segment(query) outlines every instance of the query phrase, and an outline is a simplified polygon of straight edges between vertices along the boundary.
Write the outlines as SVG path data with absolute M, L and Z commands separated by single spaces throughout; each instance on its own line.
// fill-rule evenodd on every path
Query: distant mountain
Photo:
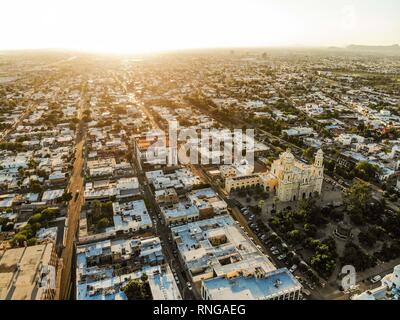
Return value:
M 352 44 L 354 45 L 350 45 L 345 49 L 356 51 L 364 51 L 373 52 L 392 53 L 400 53 L 400 46 L 397 44 L 389 46 L 372 46 L 360 45 L 356 45 Z

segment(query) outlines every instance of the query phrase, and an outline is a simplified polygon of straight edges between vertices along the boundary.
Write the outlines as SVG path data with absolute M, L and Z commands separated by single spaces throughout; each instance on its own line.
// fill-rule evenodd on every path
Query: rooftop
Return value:
M 262 254 L 255 245 L 243 232 L 229 215 L 221 215 L 210 219 L 202 220 L 171 228 L 172 233 L 182 259 L 193 276 L 208 273 L 212 271 L 218 276 L 222 276 L 228 273 L 249 269 L 262 268 L 266 273 L 275 269 L 274 265 L 269 261 L 268 257 Z
M 249 276 L 241 276 L 231 279 L 224 277 L 215 278 L 204 281 L 203 285 L 207 290 L 211 300 L 261 300 L 270 299 L 292 291 L 301 290 L 301 285 L 288 270 L 285 268 L 270 272 L 261 277 Z
M 147 274 L 152 295 L 154 299 L 181 299 L 180 294 L 171 271 L 168 265 L 164 264 L 164 258 L 162 252 L 161 243 L 159 238 L 149 238 L 145 239 L 115 240 L 107 240 L 80 246 L 77 249 L 77 300 L 126 300 L 127 298 L 123 289 L 130 279 L 136 279 L 141 277 L 143 273 Z M 122 267 L 123 263 L 126 267 Z
M 51 271 L 52 267 L 55 272 L 52 260 L 53 243 L 46 243 L 35 246 L 11 249 L 4 252 L 0 259 L 0 300 L 37 300 L 44 299 L 44 289 L 55 289 L 55 273 Z

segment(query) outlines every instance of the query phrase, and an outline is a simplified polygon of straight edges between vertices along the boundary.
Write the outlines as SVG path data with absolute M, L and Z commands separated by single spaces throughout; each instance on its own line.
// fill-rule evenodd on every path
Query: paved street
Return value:
M 72 266 L 73 262 L 76 237 L 79 225 L 79 219 L 82 206 L 84 202 L 84 179 L 82 175 L 82 171 L 84 163 L 83 153 L 84 141 L 83 124 L 81 120 L 80 125 L 80 132 L 77 137 L 76 145 L 75 158 L 72 175 L 70 179 L 70 183 L 68 189 L 71 194 L 72 194 L 73 198 L 68 205 L 68 211 L 67 222 L 68 220 L 67 230 L 65 234 L 65 246 L 63 249 L 61 257 L 63 266 L 60 286 L 58 294 L 60 299 L 68 299 L 71 297 L 72 281 L 73 277 L 72 276 L 71 271 L 76 269 Z M 79 119 L 82 118 L 82 113 L 84 101 L 83 97 L 81 97 Z M 80 195 L 76 198 L 77 191 Z
M 133 156 L 133 161 L 132 165 L 134 166 L 139 183 L 143 187 L 144 197 L 147 201 L 149 213 L 155 225 L 156 236 L 157 236 L 161 239 L 162 243 L 163 252 L 166 260 L 169 264 L 172 270 L 175 271 L 179 279 L 179 283 L 178 286 L 181 292 L 183 299 L 188 300 L 198 299 L 201 297 L 194 287 L 193 291 L 189 290 L 186 284 L 189 281 L 185 271 L 176 254 L 174 254 L 175 246 L 171 241 L 170 230 L 164 223 L 161 217 L 161 213 L 145 176 L 144 170 L 140 170 L 139 159 L 138 160 L 135 153 Z M 153 127 L 158 129 L 159 127 L 152 115 L 142 104 L 139 104 L 143 112 L 145 113 L 152 123 Z M 125 93 L 127 93 L 127 89 L 123 82 L 122 83 L 117 77 L 116 79 L 121 85 Z

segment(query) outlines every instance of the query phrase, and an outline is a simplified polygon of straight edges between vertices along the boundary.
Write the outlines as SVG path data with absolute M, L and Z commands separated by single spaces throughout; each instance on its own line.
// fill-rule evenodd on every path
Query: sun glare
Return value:
M 373 8 L 366 10 L 364 3 L 371 1 L 321 1 L 305 0 L 301 1 L 287 0 L 278 1 L 274 0 L 220 0 L 216 1 L 208 0 L 197 1 L 181 0 L 89 0 L 85 1 L 71 0 L 54 1 L 50 0 L 4 0 L 2 4 L 2 11 L 6 13 L 0 21 L 0 30 L 9 30 L 2 34 L 0 49 L 45 48 L 63 48 L 96 51 L 119 52 L 144 52 L 188 48 L 254 46 L 281 46 L 300 45 L 315 46 L 346 45 L 350 43 L 383 44 L 397 43 L 400 32 L 394 12 L 398 9 L 398 4 L 380 6 L 375 3 L 376 10 L 388 11 L 385 16 L 377 14 L 373 24 L 369 23 Z

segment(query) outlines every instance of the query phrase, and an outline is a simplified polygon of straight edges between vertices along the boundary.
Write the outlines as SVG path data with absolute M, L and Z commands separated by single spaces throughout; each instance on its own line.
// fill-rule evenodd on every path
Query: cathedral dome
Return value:
M 281 154 L 281 159 L 286 162 L 291 162 L 295 160 L 295 158 L 293 154 L 292 154 L 290 149 L 287 149 L 287 151 Z

